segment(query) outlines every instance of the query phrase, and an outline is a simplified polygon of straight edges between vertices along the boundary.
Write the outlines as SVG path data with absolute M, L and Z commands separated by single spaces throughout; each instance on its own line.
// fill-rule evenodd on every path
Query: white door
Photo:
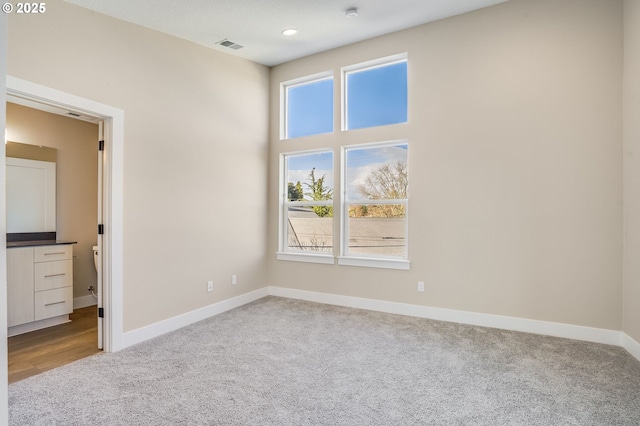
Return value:
M 97 338 L 98 348 L 103 350 L 103 314 L 104 310 L 103 303 L 103 234 L 100 229 L 103 225 L 104 221 L 103 208 L 103 180 L 104 176 L 103 172 L 104 168 L 104 121 L 99 121 L 99 133 L 98 138 L 99 142 L 98 153 L 98 186 L 97 190 L 98 214 L 98 230 L 97 241 L 98 253 L 96 266 L 97 272 L 97 305 L 98 311 L 97 326 L 98 334 Z

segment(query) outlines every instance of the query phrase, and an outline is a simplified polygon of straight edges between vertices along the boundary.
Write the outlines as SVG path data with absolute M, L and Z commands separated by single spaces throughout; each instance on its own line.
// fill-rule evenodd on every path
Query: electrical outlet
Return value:
M 208 281 L 207 286 L 207 290 L 208 292 L 212 292 L 213 290 L 213 281 Z
M 424 282 L 421 281 L 417 283 L 417 290 L 420 292 L 424 292 Z
M 231 285 L 232 283 L 232 285 L 236 285 L 237 283 L 237 277 L 236 275 L 232 275 Z

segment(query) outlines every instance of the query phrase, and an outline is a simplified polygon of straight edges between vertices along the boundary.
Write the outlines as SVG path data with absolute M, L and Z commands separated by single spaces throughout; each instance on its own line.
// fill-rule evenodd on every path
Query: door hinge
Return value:
M 98 317 L 100 318 L 104 318 L 104 308 L 98 308 Z
M 99 224 L 98 227 L 98 235 L 103 235 L 104 233 L 104 226 L 103 224 Z
M 100 140 L 99 143 L 99 151 L 104 151 L 104 140 Z

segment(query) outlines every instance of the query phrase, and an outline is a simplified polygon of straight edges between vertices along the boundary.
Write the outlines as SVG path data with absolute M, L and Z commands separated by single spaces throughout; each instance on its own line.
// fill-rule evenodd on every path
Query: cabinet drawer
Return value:
M 35 319 L 36 321 L 52 317 L 69 314 L 73 311 L 73 287 L 67 287 L 58 289 L 42 291 L 34 293 L 35 299 Z
M 42 246 L 34 247 L 35 258 L 34 262 L 45 262 L 61 260 L 65 260 L 72 259 L 72 252 L 73 246 L 69 244 L 60 244 L 62 245 Z
M 34 263 L 35 269 L 35 291 L 40 291 L 72 286 L 73 284 L 73 260 L 64 260 L 60 261 Z

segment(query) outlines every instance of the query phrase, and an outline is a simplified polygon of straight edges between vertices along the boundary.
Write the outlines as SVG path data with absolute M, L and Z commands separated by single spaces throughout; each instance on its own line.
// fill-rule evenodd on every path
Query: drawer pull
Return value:
M 49 303 L 44 305 L 46 307 L 50 306 L 55 305 L 66 303 L 67 302 L 63 300 L 63 301 Z
M 63 276 L 67 274 L 65 273 L 58 273 L 60 274 L 45 275 L 44 278 L 50 278 L 54 277 Z
M 61 255 L 65 254 L 64 250 L 63 252 L 58 252 L 44 253 L 45 257 L 47 255 Z

